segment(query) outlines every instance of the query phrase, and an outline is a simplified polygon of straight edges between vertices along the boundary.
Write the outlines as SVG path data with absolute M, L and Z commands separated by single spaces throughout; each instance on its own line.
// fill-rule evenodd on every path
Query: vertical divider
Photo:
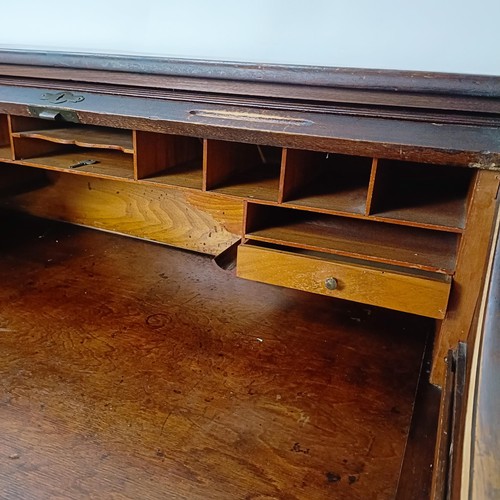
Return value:
M 12 159 L 12 137 L 10 131 L 10 123 L 8 115 L 0 115 L 0 147 L 3 150 L 0 156 L 6 159 Z
M 278 203 L 280 204 L 286 201 L 285 192 L 285 188 L 287 163 L 288 153 L 289 149 L 285 148 L 282 148 L 281 160 L 280 175 L 278 193 Z
M 202 165 L 202 191 L 206 192 L 207 190 L 208 178 L 208 144 L 209 140 L 205 138 L 203 141 Z
M 146 178 L 168 167 L 168 155 L 167 146 L 164 134 L 152 132 L 138 131 L 133 131 L 134 165 L 134 178 L 137 180 Z
M 245 242 L 245 236 L 247 231 L 247 227 L 249 210 L 249 203 L 246 199 L 244 202 L 242 225 L 241 232 L 242 242 Z
M 372 213 L 372 207 L 374 203 L 374 192 L 375 194 L 378 166 L 378 158 L 372 158 L 372 164 L 367 195 L 365 213 L 366 217 Z
M 308 160 L 312 154 L 308 151 L 291 149 L 286 149 L 284 157 L 285 158 L 284 163 L 286 162 L 286 167 L 282 169 L 283 179 L 282 187 L 280 184 L 280 193 L 281 197 L 280 202 L 285 202 L 290 200 L 297 196 L 299 193 L 310 180 L 311 176 L 311 168 L 307 168 Z
M 206 147 L 206 154 L 203 156 L 206 163 L 206 174 L 204 177 L 204 190 L 208 191 L 217 187 L 225 181 L 232 173 L 238 160 L 241 162 L 245 159 L 244 155 L 239 159 L 237 153 L 237 148 L 233 144 L 222 141 L 214 140 L 207 140 Z
M 7 117 L 6 115 L 0 115 L 0 146 L 5 146 L 9 144 L 9 131 Z
M 133 171 L 134 169 L 133 176 L 134 180 L 138 180 L 140 177 L 139 178 L 138 156 L 138 139 L 137 134 L 138 136 L 138 131 L 133 129 L 132 133 L 133 155 Z

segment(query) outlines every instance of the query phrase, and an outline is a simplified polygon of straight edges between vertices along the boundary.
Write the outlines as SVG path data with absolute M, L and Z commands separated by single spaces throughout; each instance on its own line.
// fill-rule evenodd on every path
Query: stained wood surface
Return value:
M 205 174 L 204 189 L 228 195 L 278 202 L 281 164 L 281 150 L 276 148 L 268 148 L 250 144 L 207 140 L 205 148 Z
M 394 499 L 425 339 L 433 322 L 406 315 L 365 307 L 237 279 L 210 264 L 208 258 L 87 229 L 1 214 L 3 236 L 0 242 L 0 305 L 0 490 L 6 498 L 57 498 L 232 499 L 236 498 L 301 499 Z
M 434 460 L 434 446 L 436 442 L 441 390 L 429 383 L 429 376 L 432 360 L 432 339 L 427 343 L 417 390 L 411 424 L 406 445 L 405 453 L 398 485 L 396 500 L 430 500 L 433 472 L 437 466 Z
M 377 167 L 370 212 L 371 214 L 380 218 L 419 222 L 431 226 L 449 228 L 461 230 L 465 227 L 468 191 L 475 171 L 470 169 L 447 167 L 443 166 L 430 169 L 426 165 L 414 163 L 379 161 Z
M 0 114 L 0 157 L 3 157 L 3 151 L 6 147 L 10 147 L 9 131 L 8 126 L 8 120 L 6 115 Z
M 255 214 L 251 217 L 256 224 L 253 228 L 251 222 L 247 222 L 246 237 L 253 240 L 286 245 L 317 251 L 365 259 L 372 261 L 452 274 L 454 269 L 457 239 L 455 234 L 392 225 L 338 217 L 333 217 L 311 213 L 303 213 L 258 205 L 249 205 L 249 212 L 253 210 Z
M 134 153 L 131 131 L 100 127 L 75 127 L 71 127 L 43 130 L 35 130 L 19 132 L 13 132 L 11 136 L 19 138 L 29 138 L 47 141 L 62 144 L 73 145 L 90 148 L 114 149 L 130 154 Z
M 15 194 L 2 200 L 2 204 L 36 215 L 129 235 L 213 255 L 220 253 L 240 238 L 243 210 L 242 201 L 227 199 L 210 194 L 185 191 L 132 182 L 107 180 L 66 173 L 48 172 L 49 182 L 33 191 Z M 20 167 L 11 165 L 12 170 Z
M 184 188 L 201 190 L 203 183 L 203 176 L 201 164 L 201 161 L 195 160 L 178 166 L 175 166 L 159 172 L 149 177 L 141 179 L 144 182 L 159 185 L 175 186 L 180 188 Z
M 466 341 L 468 336 L 483 280 L 491 241 L 491 234 L 497 202 L 496 198 L 498 193 L 500 178 L 498 173 L 486 171 L 479 171 L 477 177 L 469 206 L 467 226 L 461 241 L 457 261 L 457 269 L 454 279 L 454 284 L 447 314 L 436 337 L 431 376 L 431 381 L 439 386 L 443 383 L 446 366 L 444 361 L 448 351 L 457 345 L 459 341 Z
M 202 176 L 203 141 L 195 137 L 176 136 L 138 131 L 134 131 L 134 141 L 136 173 L 136 179 L 150 178 L 157 179 L 158 174 L 168 180 L 168 175 L 172 173 L 172 181 L 186 187 L 192 187 L 191 183 L 192 179 L 191 171 L 196 171 L 197 182 L 194 187 L 201 188 Z M 182 181 L 182 175 L 186 170 L 187 180 Z
M 29 159 L 17 160 L 17 164 L 36 167 L 61 172 L 69 172 L 79 175 L 81 174 L 103 178 L 128 179 L 133 179 L 134 175 L 132 156 L 115 151 L 95 150 L 81 150 L 65 149 L 61 151 L 56 144 L 56 149 L 48 152 L 38 152 L 34 157 L 28 156 Z M 72 166 L 87 160 L 94 160 L 98 163 L 72 168 Z
M 445 275 L 423 276 L 416 274 L 405 274 L 387 266 L 370 266 L 346 260 L 320 258 L 251 245 L 241 245 L 238 250 L 237 268 L 239 277 L 358 302 L 440 319 L 444 318 L 452 279 Z M 336 280 L 338 286 L 333 290 L 327 289 L 325 281 L 332 278 Z
M 11 159 L 11 150 L 10 146 L 0 146 L 0 159 Z
M 497 126 L 470 126 L 398 119 L 387 120 L 374 113 L 374 117 L 364 118 L 306 110 L 267 110 L 249 106 L 234 106 L 230 103 L 184 101 L 172 99 L 164 100 L 138 96 L 132 99 L 116 95 L 101 94 L 97 93 L 85 93 L 85 102 L 67 107 L 77 110 L 79 119 L 86 124 L 171 133 L 178 135 L 195 136 L 218 140 L 226 140 L 299 149 L 306 149 L 391 159 L 449 165 L 458 165 L 497 170 L 500 166 L 500 141 Z M 5 113 L 28 115 L 28 106 L 40 106 L 40 97 L 48 88 L 24 88 L 8 84 L 2 87 L 2 108 Z
M 365 214 L 372 160 L 370 158 L 348 157 L 331 153 L 316 153 L 308 151 L 292 150 L 287 150 L 283 191 L 283 201 L 290 201 L 295 205 L 321 209 L 332 210 Z

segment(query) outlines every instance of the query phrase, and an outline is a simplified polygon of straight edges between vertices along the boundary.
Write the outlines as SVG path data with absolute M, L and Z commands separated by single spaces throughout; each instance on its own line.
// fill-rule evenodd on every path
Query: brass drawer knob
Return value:
M 325 285 L 328 290 L 336 290 L 338 286 L 338 283 L 336 279 L 332 277 L 330 277 L 325 280 Z

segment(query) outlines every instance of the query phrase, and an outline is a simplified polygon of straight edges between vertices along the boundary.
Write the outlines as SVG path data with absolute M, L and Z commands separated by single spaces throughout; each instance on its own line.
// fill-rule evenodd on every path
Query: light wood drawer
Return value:
M 237 275 L 243 278 L 354 301 L 440 319 L 445 315 L 452 280 L 449 276 L 409 269 L 401 270 L 382 265 L 360 264 L 335 258 L 319 258 L 315 256 L 297 254 L 293 252 L 257 246 L 253 244 L 243 244 L 238 247 L 237 268 Z M 330 287 L 337 287 L 333 289 L 327 288 L 327 279 Z

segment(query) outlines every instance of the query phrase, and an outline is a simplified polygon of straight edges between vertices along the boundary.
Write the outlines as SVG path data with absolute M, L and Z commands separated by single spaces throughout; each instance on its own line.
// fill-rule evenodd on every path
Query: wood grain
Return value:
M 212 195 L 162 188 L 141 184 L 126 183 L 101 179 L 92 179 L 77 175 L 50 173 L 51 183 L 39 190 L 14 196 L 3 200 L 2 204 L 40 216 L 74 223 L 176 246 L 187 249 L 214 255 L 222 251 L 240 238 L 241 222 L 243 209 L 242 202 L 226 199 Z
M 250 245 L 241 245 L 238 250 L 237 275 L 243 278 L 329 296 L 440 319 L 444 317 L 451 285 L 451 278 L 443 276 L 423 276 L 416 274 L 405 274 L 390 268 L 364 265 L 357 262 L 320 258 Z M 325 283 L 328 278 L 335 278 L 338 287 L 334 290 L 327 289 Z
M 426 165 L 420 164 L 398 162 L 378 161 L 371 205 L 370 213 L 378 218 L 418 222 L 439 228 L 449 228 L 460 230 L 465 227 L 467 203 L 467 198 L 474 171 L 470 169 L 447 167 L 442 166 L 431 169 Z
M 431 381 L 437 385 L 441 385 L 444 379 L 445 367 L 445 358 L 449 350 L 457 345 L 459 341 L 466 341 L 468 336 L 483 280 L 491 239 L 491 233 L 496 206 L 496 200 L 499 183 L 499 176 L 496 172 L 484 171 L 477 171 L 474 189 L 469 206 L 465 231 L 462 237 L 457 259 L 457 268 L 454 278 L 454 282 L 447 314 L 436 335 Z
M 5 498 L 31 498 L 212 499 L 392 499 L 395 493 L 426 334 L 432 330 L 432 321 L 397 313 L 353 305 L 346 309 L 345 302 L 237 279 L 212 265 L 208 258 L 110 234 L 1 213 L 3 237 L 0 241 L 0 304 L 0 490 Z
M 133 160 L 131 155 L 126 154 L 116 151 L 75 149 L 58 146 L 53 151 L 50 147 L 50 143 L 43 143 L 41 142 L 34 145 L 45 144 L 49 145 L 48 150 L 37 149 L 36 153 L 34 158 L 30 158 L 32 154 L 28 154 L 28 159 L 18 159 L 15 163 L 22 165 L 40 168 L 58 172 L 66 172 L 78 175 L 85 175 L 90 177 L 124 179 L 133 179 Z M 80 166 L 76 168 L 71 167 L 85 160 L 94 160 L 98 163 Z M 14 143 L 17 151 L 18 142 L 26 139 L 15 139 Z M 30 151 L 33 152 L 31 148 L 32 144 L 29 144 Z
M 132 133 L 131 131 L 102 127 L 91 127 L 93 126 L 77 127 L 71 126 L 71 127 L 42 130 L 36 130 L 17 132 L 13 132 L 12 136 L 16 138 L 29 138 L 47 141 L 61 144 L 81 146 L 82 147 L 104 149 L 112 149 L 121 151 L 130 154 L 134 153 L 132 142 Z
M 330 153 L 305 152 L 294 150 L 287 150 L 287 159 L 285 167 L 284 194 L 283 201 L 290 201 L 295 205 L 340 212 L 365 214 L 372 159 L 368 158 L 352 157 Z
M 224 141 L 216 141 L 208 140 L 206 144 L 205 163 L 205 173 L 204 189 L 227 195 L 273 201 L 278 201 L 281 166 L 281 159 L 282 151 L 275 148 L 268 148 L 251 144 L 235 143 Z
M 11 159 L 11 150 L 10 145 L 6 145 L 8 146 L 0 146 L 0 160 L 9 159 Z
M 136 179 L 152 178 L 158 181 L 157 177 L 161 173 L 163 181 L 168 182 L 168 176 L 172 175 L 171 180 L 172 184 L 202 189 L 202 174 L 203 140 L 193 137 L 175 136 L 168 134 L 161 134 L 139 131 L 134 131 L 134 141 L 136 173 Z M 196 175 L 196 185 L 193 185 L 193 174 Z M 183 179 L 183 172 L 187 173 L 186 179 Z
M 261 120 L 248 121 L 203 117 L 192 112 L 235 112 L 261 115 L 260 110 L 255 110 L 255 103 L 251 106 L 235 106 L 224 101 L 206 103 L 187 100 L 152 100 L 147 97 L 126 98 L 97 92 L 87 95 L 84 109 L 68 106 L 75 109 L 81 123 L 208 138 L 212 139 L 328 152 L 427 163 L 493 169 L 500 169 L 500 141 L 497 126 L 474 126 L 399 119 L 385 119 L 380 116 L 380 108 L 375 109 L 372 117 L 357 117 L 321 110 L 272 110 L 271 114 L 283 120 L 283 124 Z M 2 112 L 20 115 L 29 115 L 28 105 L 39 102 L 41 88 L 25 88 L 11 85 L 2 86 Z M 290 120 L 299 120 L 304 126 L 290 126 Z
M 449 233 L 392 225 L 342 217 L 337 217 L 255 204 L 249 204 L 250 218 L 247 222 L 246 237 L 253 240 L 286 245 L 294 247 L 352 257 L 413 268 L 450 274 L 454 272 L 456 255 L 457 235 Z M 251 220 L 256 226 L 250 225 Z

